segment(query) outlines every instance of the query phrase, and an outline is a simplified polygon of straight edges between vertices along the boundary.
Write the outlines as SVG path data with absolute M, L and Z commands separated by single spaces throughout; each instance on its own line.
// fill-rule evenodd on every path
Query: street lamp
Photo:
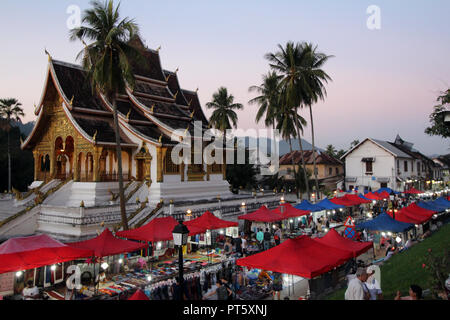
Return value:
M 183 272 L 183 246 L 187 244 L 188 237 L 189 233 L 189 230 L 186 225 L 183 224 L 183 221 L 179 221 L 179 224 L 175 226 L 174 230 L 172 231 L 174 243 L 178 247 L 179 253 L 179 281 L 181 296 L 181 300 L 183 300 L 183 296 L 184 292 L 183 287 L 184 283 Z

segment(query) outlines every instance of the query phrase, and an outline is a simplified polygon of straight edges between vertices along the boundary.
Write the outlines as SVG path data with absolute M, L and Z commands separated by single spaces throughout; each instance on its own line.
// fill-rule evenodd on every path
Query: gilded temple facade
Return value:
M 185 138 L 180 132 L 189 133 L 193 136 L 196 129 L 204 133 L 208 128 L 208 123 L 200 104 L 197 92 L 182 89 L 179 84 L 177 73 L 162 69 L 158 51 L 146 48 L 140 40 L 136 39 L 135 44 L 141 51 L 146 60 L 145 65 L 133 64 L 136 82 L 134 88 L 116 97 L 122 153 L 123 176 L 125 181 L 143 182 L 139 194 L 154 203 L 164 200 L 189 200 L 231 196 L 226 178 L 226 166 L 219 164 L 173 164 L 170 151 Z M 55 179 L 72 181 L 71 188 L 67 188 L 54 202 L 59 205 L 78 206 L 81 198 L 88 206 L 96 206 L 111 200 L 107 193 L 114 194 L 117 190 L 117 160 L 115 144 L 113 109 L 111 103 L 99 92 L 93 91 L 85 71 L 79 66 L 55 60 L 49 56 L 47 76 L 41 99 L 35 110 L 37 120 L 33 131 L 22 145 L 22 149 L 32 149 L 34 158 L 34 186 L 45 184 Z M 203 148 L 208 142 L 202 141 Z

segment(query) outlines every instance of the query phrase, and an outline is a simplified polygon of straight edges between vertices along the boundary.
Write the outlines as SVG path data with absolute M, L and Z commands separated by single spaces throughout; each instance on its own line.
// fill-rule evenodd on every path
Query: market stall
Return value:
M 365 229 L 369 231 L 382 231 L 399 232 L 403 232 L 408 230 L 414 227 L 414 224 L 406 223 L 392 219 L 387 213 L 383 213 L 372 219 L 356 225 L 356 228 L 361 230 Z
M 318 242 L 324 245 L 338 249 L 351 252 L 354 258 L 355 258 L 373 248 L 373 242 L 360 242 L 351 240 L 338 234 L 337 230 L 331 229 L 324 237 L 318 238 L 314 238 L 313 240 Z
M 58 241 L 53 239 L 47 235 L 38 235 L 36 236 L 12 238 L 0 245 L 0 273 L 4 273 L 23 270 L 31 269 L 55 264 L 93 256 L 94 252 L 91 250 L 73 248 Z

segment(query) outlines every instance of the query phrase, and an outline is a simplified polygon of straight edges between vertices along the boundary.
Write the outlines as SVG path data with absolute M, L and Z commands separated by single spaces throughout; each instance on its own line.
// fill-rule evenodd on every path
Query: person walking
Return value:
M 277 228 L 274 235 L 275 244 L 278 246 L 280 244 L 282 235 L 281 229 L 278 226 Z
M 281 300 L 281 292 L 283 289 L 283 283 L 282 274 L 277 272 L 274 272 L 273 275 L 273 282 L 272 280 L 273 288 L 273 298 L 275 301 L 275 296 L 277 296 L 278 300 Z
M 269 232 L 269 228 L 266 228 L 266 231 L 264 232 L 263 239 L 263 244 L 264 250 L 266 250 L 270 249 L 270 243 L 272 238 L 272 234 Z
M 364 284 L 367 280 L 368 276 L 365 268 L 358 268 L 356 272 L 356 277 L 349 281 L 348 287 L 345 293 L 345 300 L 369 300 L 370 295 L 366 285 Z
M 263 247 L 264 234 L 260 228 L 259 228 L 257 233 L 256 235 L 256 239 L 259 243 L 259 246 L 261 250 Z

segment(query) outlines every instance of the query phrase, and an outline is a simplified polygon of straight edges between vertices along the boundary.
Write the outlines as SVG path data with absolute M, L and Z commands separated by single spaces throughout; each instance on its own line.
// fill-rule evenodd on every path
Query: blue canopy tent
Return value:
M 324 208 L 326 209 L 324 210 L 332 210 L 344 208 L 346 207 L 342 205 L 333 204 L 335 203 L 331 202 L 328 198 L 326 198 L 315 204 L 320 206 Z
M 424 209 L 430 210 L 438 212 L 442 212 L 446 210 L 447 208 L 443 206 L 436 204 L 432 202 L 419 201 L 415 203 L 420 207 Z
M 414 227 L 413 224 L 397 221 L 392 218 L 384 212 L 372 220 L 366 221 L 360 224 L 356 225 L 356 229 L 364 229 L 372 231 L 389 231 L 397 233 L 406 231 Z
M 402 193 L 400 192 L 395 191 L 390 188 L 384 187 L 385 188 L 381 188 L 374 192 L 376 193 L 380 193 L 385 191 L 389 193 L 390 194 L 395 193 L 393 194 L 398 194 Z
M 316 204 L 312 204 L 308 201 L 306 200 L 304 200 L 299 204 L 293 207 L 297 209 L 304 210 L 314 212 L 326 210 L 328 209 Z
M 443 197 L 441 197 L 431 202 L 434 204 L 436 204 L 436 205 L 445 207 L 446 209 L 450 208 L 450 201 L 447 200 Z

